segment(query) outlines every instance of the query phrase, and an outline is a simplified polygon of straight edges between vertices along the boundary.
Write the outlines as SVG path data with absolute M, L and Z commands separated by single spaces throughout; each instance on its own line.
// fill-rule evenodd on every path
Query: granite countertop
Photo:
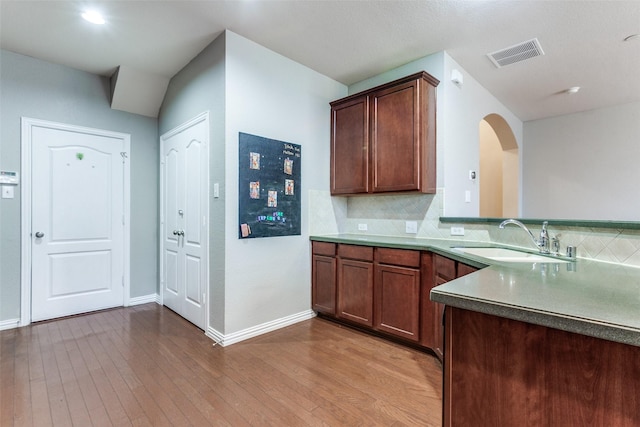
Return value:
M 568 263 L 516 263 L 498 262 L 456 251 L 453 247 L 506 247 L 489 243 L 469 242 L 450 240 L 348 234 L 334 235 L 310 236 L 311 241 L 317 241 L 420 250 L 427 250 L 482 269 L 476 272 L 433 288 L 431 292 L 431 300 L 447 305 L 577 333 L 640 347 L 640 269 L 628 266 L 581 259 Z

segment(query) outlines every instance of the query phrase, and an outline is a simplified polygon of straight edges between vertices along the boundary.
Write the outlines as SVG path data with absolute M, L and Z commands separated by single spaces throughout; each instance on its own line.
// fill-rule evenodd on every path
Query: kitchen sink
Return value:
M 528 263 L 565 263 L 569 262 L 568 260 L 555 257 L 542 255 L 504 248 L 480 247 L 452 247 L 453 250 L 466 254 L 473 255 L 501 262 Z

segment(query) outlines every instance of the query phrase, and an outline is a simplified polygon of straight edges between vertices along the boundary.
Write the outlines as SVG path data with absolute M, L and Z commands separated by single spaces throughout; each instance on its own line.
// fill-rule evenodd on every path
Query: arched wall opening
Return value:
M 480 121 L 479 127 L 480 155 L 479 178 L 479 216 L 484 217 L 519 217 L 519 149 L 514 135 L 510 127 L 503 117 L 497 114 L 489 114 Z

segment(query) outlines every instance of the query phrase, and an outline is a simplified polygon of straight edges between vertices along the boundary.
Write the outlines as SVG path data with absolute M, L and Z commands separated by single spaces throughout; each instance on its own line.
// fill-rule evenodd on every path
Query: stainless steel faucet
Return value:
M 550 241 L 548 231 L 547 232 L 548 221 L 544 221 L 542 224 L 542 228 L 541 230 L 539 239 L 536 239 L 532 232 L 521 222 L 517 220 L 513 219 L 508 219 L 504 221 L 499 225 L 499 229 L 504 229 L 506 225 L 510 224 L 514 224 L 518 226 L 527 232 L 538 249 L 540 253 L 545 254 L 550 254 Z

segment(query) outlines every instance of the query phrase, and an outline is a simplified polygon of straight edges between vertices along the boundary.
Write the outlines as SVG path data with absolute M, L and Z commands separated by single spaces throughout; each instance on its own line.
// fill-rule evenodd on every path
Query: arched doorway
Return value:
M 502 116 L 495 114 L 491 114 L 484 117 L 479 126 L 480 156 L 479 179 L 479 213 L 481 217 L 515 217 L 519 216 L 518 202 L 519 196 L 518 178 L 519 174 L 519 149 L 512 130 Z

